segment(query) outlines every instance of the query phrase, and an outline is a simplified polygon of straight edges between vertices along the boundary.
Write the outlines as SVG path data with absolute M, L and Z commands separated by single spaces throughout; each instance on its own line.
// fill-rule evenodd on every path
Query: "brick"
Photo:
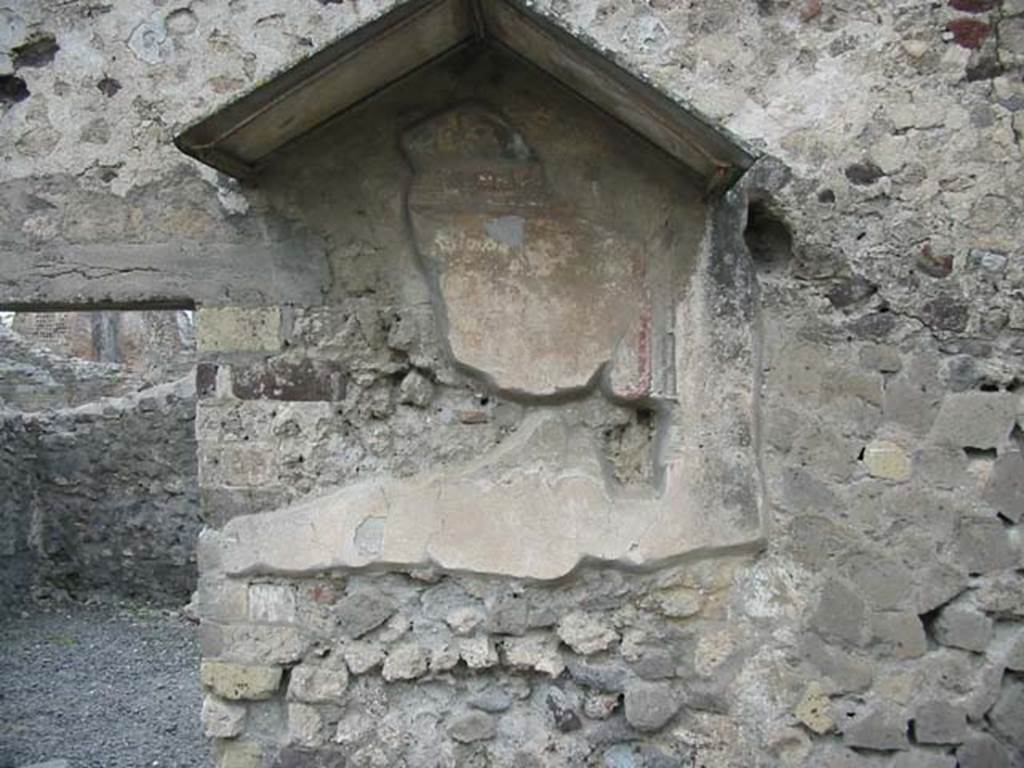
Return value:
M 237 398 L 244 400 L 315 401 L 333 402 L 344 399 L 347 386 L 347 373 L 338 362 L 328 360 L 275 358 L 268 360 L 252 361 L 242 364 L 231 365 L 231 380 L 232 394 Z

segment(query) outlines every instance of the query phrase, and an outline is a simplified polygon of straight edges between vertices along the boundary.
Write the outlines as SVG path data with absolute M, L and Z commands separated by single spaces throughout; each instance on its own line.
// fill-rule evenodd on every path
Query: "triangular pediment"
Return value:
M 484 42 L 507 49 L 540 69 L 690 168 L 711 188 L 726 188 L 754 159 L 750 152 L 704 117 L 623 68 L 594 47 L 513 0 L 413 0 L 357 29 L 183 132 L 175 140 L 180 150 L 236 178 L 251 176 L 277 150 L 432 61 L 462 46 Z

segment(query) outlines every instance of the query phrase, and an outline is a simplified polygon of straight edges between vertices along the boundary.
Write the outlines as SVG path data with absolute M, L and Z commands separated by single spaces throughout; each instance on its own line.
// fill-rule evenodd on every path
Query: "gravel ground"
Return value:
M 0 617 L 0 768 L 16 768 L 45 760 L 66 759 L 71 768 L 142 768 L 148 766 L 202 768 L 210 764 L 208 748 L 201 735 L 199 723 L 200 696 L 196 629 L 177 613 L 121 605 L 117 607 L 62 606 L 51 610 L 36 609 Z

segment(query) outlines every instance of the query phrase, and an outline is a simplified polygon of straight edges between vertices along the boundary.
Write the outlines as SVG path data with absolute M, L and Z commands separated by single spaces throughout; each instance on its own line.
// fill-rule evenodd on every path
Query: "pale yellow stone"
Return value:
M 227 662 L 205 661 L 201 668 L 201 680 L 203 685 L 222 698 L 232 700 L 261 700 L 271 698 L 278 688 L 282 677 L 281 667 L 236 664 Z
M 834 726 L 834 722 L 829 713 L 830 700 L 819 683 L 815 681 L 809 684 L 793 712 L 800 722 L 816 733 L 823 734 L 831 730 Z
M 899 445 L 890 441 L 882 440 L 876 440 L 865 448 L 863 461 L 871 475 L 880 478 L 901 481 L 909 479 L 911 472 L 911 463 L 906 451 Z
M 263 351 L 276 351 L 281 348 L 280 327 L 281 323 L 280 310 L 276 307 L 249 308 L 227 307 L 200 309 L 196 314 L 196 334 L 198 350 L 202 352 Z

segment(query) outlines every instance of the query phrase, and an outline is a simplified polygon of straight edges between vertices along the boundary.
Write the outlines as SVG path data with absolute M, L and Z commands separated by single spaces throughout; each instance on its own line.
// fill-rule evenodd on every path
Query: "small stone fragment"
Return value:
M 321 746 L 325 741 L 324 727 L 325 725 L 323 717 L 317 707 L 293 703 L 288 705 L 288 740 L 290 744 L 306 748 L 315 748 Z
M 504 653 L 505 663 L 512 667 L 530 669 L 547 674 L 553 678 L 558 676 L 565 668 L 565 664 L 559 651 L 557 638 L 540 633 L 519 637 L 508 638 L 502 642 Z
M 819 683 L 815 681 L 809 684 L 793 711 L 798 720 L 811 730 L 820 735 L 826 733 L 832 729 L 835 724 L 829 712 L 830 700 Z
M 619 634 L 601 619 L 582 612 L 574 612 L 562 618 L 557 627 L 557 633 L 560 639 L 578 654 L 589 655 L 606 650 L 619 639 Z
M 933 278 L 941 279 L 949 276 L 952 272 L 954 261 L 952 254 L 945 253 L 941 254 L 935 253 L 930 244 L 925 243 L 919 252 L 915 262 L 917 267 L 923 272 Z
M 852 164 L 845 169 L 844 173 L 847 178 L 852 184 L 860 186 L 868 185 L 872 184 L 885 175 L 881 168 L 871 161 L 865 161 Z
M 458 647 L 452 644 L 446 644 L 440 647 L 430 650 L 429 670 L 432 672 L 443 672 L 451 670 L 458 664 L 460 658 Z
M 483 623 L 485 616 L 479 608 L 463 606 L 452 610 L 445 616 L 445 621 L 455 635 L 465 636 L 470 634 Z
M 669 685 L 660 683 L 635 682 L 627 685 L 624 698 L 626 719 L 635 729 L 643 731 L 654 731 L 663 727 L 673 718 L 680 707 L 680 703 Z
M 363 674 L 382 664 L 384 659 L 383 649 L 378 645 L 369 643 L 355 642 L 346 646 L 343 652 L 344 659 L 351 673 L 355 675 Z
M 499 661 L 498 654 L 490 638 L 486 636 L 471 638 L 464 638 L 459 641 L 459 655 L 470 669 L 483 669 L 495 666 Z
M 485 712 L 474 710 L 455 717 L 451 722 L 448 729 L 450 737 L 459 743 L 469 743 L 491 739 L 495 736 L 497 731 L 495 718 Z
M 588 718 L 596 720 L 604 720 L 611 716 L 619 706 L 621 699 L 620 695 L 589 692 L 584 698 L 583 709 L 584 713 Z
M 993 636 L 994 628 L 993 621 L 984 614 L 966 606 L 950 605 L 943 608 L 935 622 L 933 629 L 936 640 L 941 644 L 980 653 L 985 651 Z
M 521 635 L 525 633 L 528 624 L 527 619 L 528 607 L 526 601 L 514 595 L 510 595 L 501 599 L 490 609 L 487 619 L 487 631 L 496 634 Z
M 480 693 L 473 696 L 467 699 L 468 706 L 490 713 L 499 713 L 507 710 L 512 704 L 513 700 L 509 693 L 500 687 L 492 685 Z
M 548 692 L 546 699 L 547 706 L 552 715 L 556 728 L 563 733 L 570 732 L 580 729 L 582 725 L 581 721 L 576 711 L 575 704 L 567 694 L 561 688 L 551 687 Z
M 205 696 L 203 703 L 201 718 L 204 735 L 209 738 L 233 738 L 243 732 L 247 710 L 245 706 L 220 699 L 214 696 Z
M 905 450 L 899 445 L 893 442 L 885 440 L 876 440 L 865 447 L 863 461 L 869 473 L 875 477 L 897 481 L 904 481 L 910 478 L 911 472 L 911 462 Z
M 246 665 L 225 662 L 205 661 L 201 667 L 201 680 L 203 685 L 222 698 L 232 700 L 260 700 L 269 699 L 278 689 L 282 675 L 282 669 L 277 667 Z
M 877 291 L 877 285 L 858 275 L 849 278 L 845 278 L 835 283 L 826 296 L 835 308 L 840 309 L 854 305 L 864 301 L 874 295 Z
M 414 369 L 406 375 L 399 386 L 399 394 L 400 402 L 422 408 L 428 407 L 433 397 L 433 384 L 427 377 Z
M 425 649 L 415 643 L 407 643 L 393 648 L 388 654 L 383 666 L 383 678 L 389 682 L 400 680 L 410 680 L 415 679 L 425 674 L 428 668 L 428 655 Z

